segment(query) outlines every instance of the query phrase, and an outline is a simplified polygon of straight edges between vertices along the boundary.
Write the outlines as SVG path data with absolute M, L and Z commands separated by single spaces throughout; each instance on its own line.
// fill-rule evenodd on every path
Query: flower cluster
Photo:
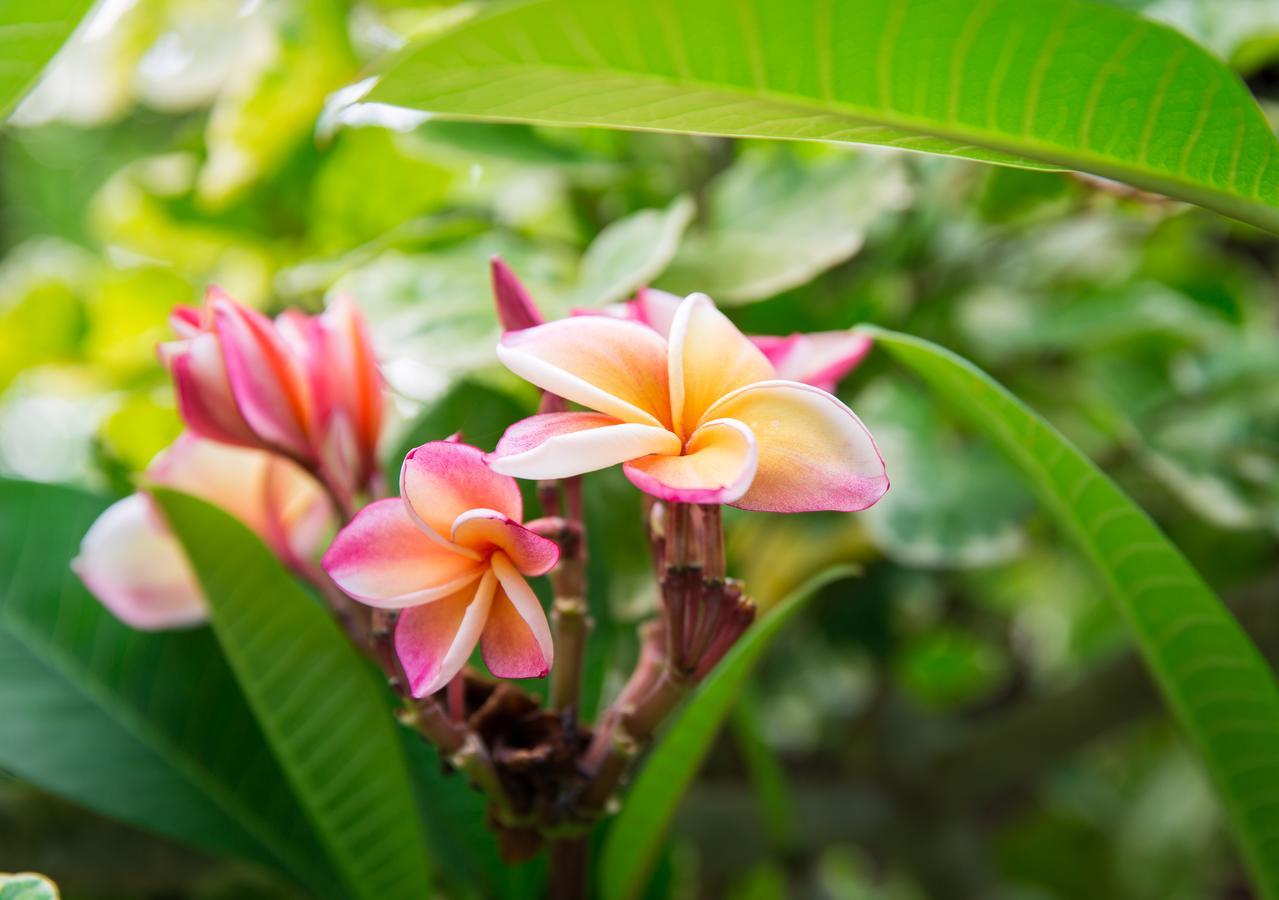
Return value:
M 491 270 L 503 334 L 496 350 L 502 365 L 543 391 L 542 412 L 511 424 L 488 454 L 453 437 L 417 446 L 402 462 L 397 496 L 384 495 L 377 452 L 385 419 L 386 394 L 365 324 L 352 302 L 342 297 L 317 317 L 290 310 L 272 320 L 211 289 L 202 308 L 179 308 L 172 318 L 178 337 L 158 351 L 172 375 L 187 432 L 148 467 L 139 492 L 112 505 L 87 533 L 74 567 L 90 590 L 121 620 L 144 630 L 196 625 L 207 618 L 206 604 L 183 552 L 145 491 L 157 485 L 186 491 L 223 508 L 252 528 L 282 561 L 324 595 L 358 647 L 379 662 L 408 705 L 406 719 L 491 797 L 496 828 L 507 829 L 509 847 L 535 848 L 544 836 L 602 814 L 634 748 L 648 738 L 691 684 L 706 676 L 754 619 L 754 605 L 724 569 L 721 505 L 773 512 L 858 511 L 876 502 L 889 487 L 884 465 L 868 429 L 830 390 L 866 354 L 869 341 L 851 332 L 748 338 L 701 293 L 682 298 L 651 289 L 624 303 L 547 322 L 516 275 L 496 259 Z M 640 662 L 595 726 L 576 721 L 577 685 L 587 632 L 581 485 L 578 475 L 620 464 L 630 482 L 653 498 L 649 532 L 659 576 L 660 617 L 644 627 Z M 543 678 L 557 665 L 547 708 L 513 686 L 477 682 L 465 668 L 477 651 L 495 679 Z M 518 478 L 536 480 L 544 518 L 526 523 Z M 527 578 L 551 575 L 555 629 Z

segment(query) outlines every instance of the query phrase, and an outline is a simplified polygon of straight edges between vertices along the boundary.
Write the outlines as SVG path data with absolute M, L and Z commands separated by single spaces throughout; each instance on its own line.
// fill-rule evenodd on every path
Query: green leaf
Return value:
M 311 135 L 328 95 L 357 72 L 346 29 L 347 5 L 335 0 L 286 0 L 272 5 L 271 13 L 258 19 L 268 33 L 255 36 L 262 46 L 237 73 L 236 88 L 221 91 L 209 116 L 205 137 L 207 156 L 197 179 L 196 197 L 209 211 L 220 211 L 239 198 L 262 177 L 273 174 L 290 154 Z
M 935 710 L 945 710 L 974 702 L 987 695 L 1007 676 L 1008 660 L 996 644 L 983 636 L 945 624 L 940 624 L 917 636 L 904 648 L 897 659 L 896 676 L 902 687 L 922 705 Z
M 69 567 L 83 534 L 107 504 L 100 498 L 64 487 L 0 479 L 0 766 L 32 783 L 99 812 L 214 852 L 245 857 L 292 873 L 304 883 L 320 886 L 329 876 L 323 856 L 212 636 L 205 630 L 159 634 L 137 632 L 119 623 L 84 589 Z
M 1213 0 L 1103 0 L 1114 5 L 1125 5 L 1150 17 L 1181 29 L 1244 74 L 1255 72 L 1274 58 L 1279 49 L 1279 9 L 1269 0 L 1234 0 L 1226 4 Z
M 976 568 L 1005 562 L 1023 550 L 1025 541 L 1024 524 L 1034 503 L 1006 460 L 984 443 L 963 441 L 925 390 L 899 380 L 879 379 L 858 396 L 855 407 L 874 435 L 884 458 L 891 461 L 892 488 L 884 498 L 860 517 L 870 537 L 888 556 L 902 564 L 918 568 Z
M 484 448 L 494 447 L 506 428 L 511 424 L 536 412 L 537 393 L 530 390 L 526 403 L 519 402 L 517 393 L 501 389 L 474 376 L 459 379 L 439 400 L 426 406 L 395 443 L 396 450 L 387 457 L 385 471 L 388 484 L 398 484 L 402 464 L 408 452 L 427 442 L 443 440 L 457 432 L 465 442 Z M 519 392 L 525 385 L 515 382 L 514 389 Z
M 60 894 L 53 882 L 44 876 L 31 873 L 9 874 L 0 873 L 0 900 L 58 900 Z
M 1060 434 L 979 369 L 945 349 L 914 337 L 873 329 L 877 344 L 919 375 L 1013 460 L 1050 514 L 1081 549 L 1121 611 L 1169 707 L 1204 762 L 1216 786 L 1259 891 L 1264 897 L 1279 898 L 1279 808 L 1273 802 L 1273 785 L 1279 782 L 1279 690 L 1270 669 L 1243 630 L 1177 549 L 1127 496 Z
M 641 210 L 619 219 L 603 229 L 586 250 L 581 261 L 578 284 L 569 295 L 569 306 L 597 307 L 626 299 L 662 273 L 675 255 L 685 229 L 693 217 L 694 205 L 690 198 L 680 196 L 663 210 Z
M 643 893 L 682 795 L 693 781 L 720 728 L 734 706 L 757 663 L 785 624 L 802 608 L 806 600 L 834 582 L 853 573 L 851 568 L 835 567 L 809 580 L 748 630 L 680 710 L 651 753 L 629 791 L 621 812 L 607 833 L 601 857 L 600 891 L 605 900 L 632 900 Z
M 904 206 L 911 196 L 901 161 L 891 156 L 842 152 L 814 160 L 797 158 L 792 154 L 751 154 L 738 161 L 711 184 L 705 226 L 690 232 L 660 286 L 681 294 L 703 291 L 723 305 L 763 299 L 804 284 L 826 270 L 849 259 L 860 250 L 868 227 L 883 213 Z
M 493 346 L 499 333 L 488 269 L 489 257 L 500 254 L 539 298 L 544 296 L 543 288 L 557 273 L 555 258 L 516 238 L 495 232 L 432 252 L 414 254 L 390 249 L 338 280 L 332 293 L 346 293 L 355 298 L 368 319 L 386 377 L 396 391 L 423 403 L 437 399 L 458 376 L 493 364 Z M 558 311 L 544 310 L 550 316 Z
M 367 99 L 421 108 L 450 117 L 729 135 L 881 144 L 995 162 L 1079 169 L 1186 200 L 1279 232 L 1279 179 L 1275 137 L 1243 83 L 1210 54 L 1166 26 L 1084 0 L 860 0 L 719 0 L 601 3 L 594 0 L 536 0 L 501 7 L 447 33 L 413 42 L 394 60 Z
M 760 809 L 763 826 L 773 850 L 782 854 L 795 846 L 794 808 L 785 770 L 776 752 L 767 741 L 753 692 L 748 689 L 733 707 L 729 722 L 737 748 L 743 760 Z
M 430 896 L 431 883 L 424 832 L 413 801 L 412 784 L 393 718 L 373 674 L 330 616 L 292 577 L 249 529 L 228 514 L 193 497 L 168 490 L 154 490 L 153 495 L 185 549 L 210 605 L 214 631 L 289 781 L 309 815 L 352 896 L 382 900 Z
M 69 37 L 92 4 L 92 0 L 7 0 L 0 8 L 0 114 L 0 121 L 4 120 L 61 46 Z

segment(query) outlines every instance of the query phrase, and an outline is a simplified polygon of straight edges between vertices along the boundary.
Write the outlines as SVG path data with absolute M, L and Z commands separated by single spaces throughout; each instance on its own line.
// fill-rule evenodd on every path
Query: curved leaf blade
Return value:
M 69 37 L 92 4 L 93 0 L 9 0 L 0 6 L 0 121 L 4 120 L 58 50 Z
M 1279 231 L 1279 172 L 1275 137 L 1243 83 L 1208 52 L 1166 26 L 1084 0 L 860 0 L 719 0 L 600 3 L 593 0 L 531 0 L 475 18 L 447 33 L 412 44 L 394 60 L 367 99 L 461 118 L 887 145 L 1007 164 L 1058 167 L 1087 171 L 1198 204 L 1271 231 Z
M 214 631 L 286 775 L 353 897 L 414 900 L 431 894 L 425 833 L 413 802 L 412 783 L 395 724 L 384 697 L 369 669 L 325 610 L 303 590 L 249 528 L 216 507 L 172 490 L 151 491 L 186 551 L 210 604 Z
M 615 221 L 604 228 L 585 251 L 580 263 L 579 282 L 568 296 L 568 306 L 597 307 L 627 299 L 637 290 L 661 275 L 675 255 L 685 231 L 694 216 L 694 203 L 688 196 L 679 196 L 663 209 L 643 209 Z
M 667 831 L 684 793 L 693 781 L 720 728 L 734 706 L 759 660 L 786 623 L 822 588 L 856 571 L 848 567 L 835 567 L 807 581 L 749 629 L 685 703 L 651 753 L 629 791 L 621 812 L 608 831 L 602 853 L 599 889 L 605 900 L 631 900 L 642 895 L 659 855 Z
M 1264 897 L 1279 898 L 1279 807 L 1274 804 L 1274 785 L 1279 783 L 1279 686 L 1262 656 L 1223 604 L 1160 529 L 1080 451 L 984 372 L 949 351 L 924 340 L 879 329 L 869 329 L 880 346 L 953 404 L 956 411 L 995 443 L 1020 470 L 1049 513 L 1082 550 L 1122 612 L 1143 657 L 1170 708 L 1211 775 L 1259 891 Z
M 119 623 L 83 587 L 68 567 L 86 530 L 108 503 L 101 498 L 66 487 L 0 479 L 0 766 L 39 786 L 99 812 L 205 849 L 265 863 L 319 889 L 331 876 L 318 843 L 294 799 L 212 635 L 205 631 L 158 634 L 139 633 Z

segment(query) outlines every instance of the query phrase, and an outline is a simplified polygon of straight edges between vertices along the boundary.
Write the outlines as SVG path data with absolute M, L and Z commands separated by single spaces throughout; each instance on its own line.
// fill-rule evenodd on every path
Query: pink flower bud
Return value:
M 211 440 L 272 451 L 293 459 L 319 475 L 342 497 L 348 498 L 367 486 L 377 472 L 377 447 L 384 414 L 383 384 L 365 324 L 356 306 L 347 298 L 340 298 L 321 316 L 310 316 L 292 309 L 273 320 L 240 304 L 216 288 L 209 289 L 204 309 L 179 308 L 171 319 L 180 339 L 159 346 L 159 355 L 174 376 L 181 415 L 192 431 Z
M 504 331 L 516 331 L 542 324 L 544 318 L 530 294 L 514 273 L 497 255 L 491 258 L 491 271 L 493 288 L 499 321 Z
M 175 309 L 170 321 L 180 339 L 158 345 L 158 355 L 169 370 L 174 380 L 179 411 L 190 430 L 210 439 L 241 446 L 254 447 L 261 443 L 241 412 L 234 397 L 222 350 L 221 341 L 215 328 L 211 303 L 220 293 L 214 288 L 208 292 L 209 305 L 202 310 L 186 307 Z

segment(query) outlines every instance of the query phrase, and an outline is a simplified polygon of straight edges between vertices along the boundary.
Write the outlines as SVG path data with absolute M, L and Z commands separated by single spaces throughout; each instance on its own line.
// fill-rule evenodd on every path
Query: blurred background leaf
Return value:
M 30 2 L 26 0 L 16 0 L 5 4 L 0 13 L 0 56 L 6 63 L 0 71 L 0 119 L 6 118 L 14 106 L 70 35 L 91 5 L 93 0 L 55 0 L 51 2 Z

